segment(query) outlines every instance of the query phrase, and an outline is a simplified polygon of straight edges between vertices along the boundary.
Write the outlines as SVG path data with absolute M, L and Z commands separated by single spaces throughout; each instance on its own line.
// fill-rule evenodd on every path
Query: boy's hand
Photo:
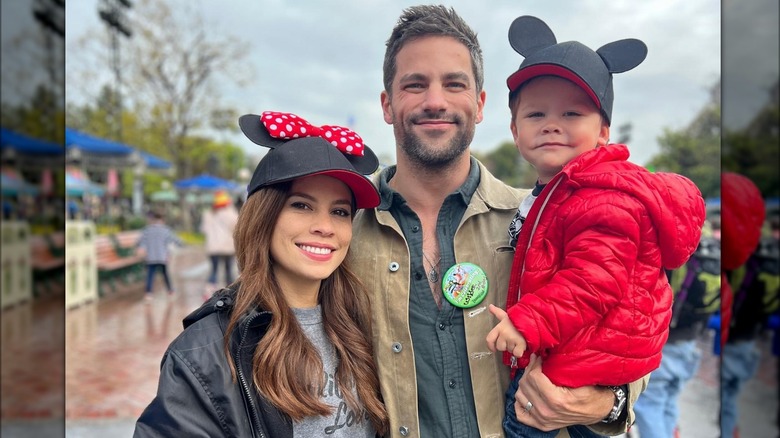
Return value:
M 486 340 L 489 348 L 492 352 L 501 351 L 508 351 L 515 357 L 521 357 L 527 348 L 527 344 L 524 338 L 513 325 L 506 312 L 490 303 L 489 310 L 500 322 L 488 333 Z

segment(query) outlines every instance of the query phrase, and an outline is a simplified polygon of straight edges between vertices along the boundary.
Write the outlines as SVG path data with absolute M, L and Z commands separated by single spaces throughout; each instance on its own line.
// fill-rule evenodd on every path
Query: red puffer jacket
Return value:
M 674 269 L 685 263 L 697 247 L 705 217 L 705 205 L 700 192 L 690 180 L 677 174 L 651 172 L 627 161 L 629 154 L 627 146 L 611 144 L 585 153 L 570 162 L 543 190 L 529 212 L 519 236 L 510 279 L 507 307 L 510 319 L 527 340 L 529 348 L 516 366 L 525 368 L 530 353 L 535 352 L 543 357 L 543 372 L 555 385 L 573 387 L 588 385 L 620 385 L 637 380 L 659 366 L 662 348 L 667 340 L 673 294 L 663 269 Z M 511 364 L 511 355 L 504 354 L 505 363 Z

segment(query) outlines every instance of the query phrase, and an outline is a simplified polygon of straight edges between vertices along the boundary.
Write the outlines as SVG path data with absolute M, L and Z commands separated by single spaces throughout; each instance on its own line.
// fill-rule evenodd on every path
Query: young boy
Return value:
M 538 18 L 525 16 L 515 19 L 508 34 L 512 47 L 526 59 L 508 79 L 512 134 L 520 154 L 535 167 L 539 179 L 533 193 L 522 202 L 510 229 L 510 240 L 516 247 L 505 312 L 494 306 L 489 307 L 499 322 L 486 338 L 491 351 L 501 350 L 516 376 L 508 390 L 504 428 L 508 437 L 555 436 L 557 431 L 543 432 L 521 423 L 522 415 L 530 415 L 534 401 L 516 390 L 531 353 L 542 357 L 542 372 L 557 386 L 604 385 L 616 392 L 615 406 L 604 422 L 613 422 L 621 418 L 626 397 L 624 384 L 640 379 L 659 366 L 671 316 L 672 291 L 663 270 L 681 267 L 696 249 L 705 217 L 705 204 L 698 189 L 690 180 L 675 174 L 652 173 L 627 161 L 629 154 L 626 145 L 608 144 L 613 99 L 612 74 L 632 69 L 644 60 L 647 48 L 641 41 L 632 39 L 613 42 L 595 52 L 578 42 L 557 42 L 550 28 Z M 598 436 L 585 426 L 568 427 L 571 436 Z
M 167 264 L 169 256 L 169 245 L 183 246 L 183 243 L 170 227 L 165 224 L 161 213 L 157 211 L 153 211 L 149 213 L 149 222 L 142 232 L 137 245 L 138 249 L 144 249 L 147 269 L 147 277 L 145 293 L 145 299 L 148 301 L 152 299 L 152 289 L 155 271 L 159 269 L 162 274 L 169 297 L 174 293 L 167 271 Z

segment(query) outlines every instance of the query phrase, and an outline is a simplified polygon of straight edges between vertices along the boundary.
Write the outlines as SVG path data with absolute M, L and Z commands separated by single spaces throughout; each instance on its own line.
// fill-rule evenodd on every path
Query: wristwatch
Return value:
M 602 423 L 612 423 L 618 420 L 622 413 L 626 404 L 627 399 L 626 390 L 623 386 L 607 386 L 613 392 L 615 396 L 615 400 L 614 404 L 610 413 L 607 417 L 602 420 Z

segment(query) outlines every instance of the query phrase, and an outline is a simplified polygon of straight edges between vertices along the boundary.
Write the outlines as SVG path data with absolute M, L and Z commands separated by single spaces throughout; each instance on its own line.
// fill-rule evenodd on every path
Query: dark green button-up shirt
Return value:
M 433 298 L 423 265 L 421 223 L 417 215 L 408 205 L 403 197 L 387 184 L 395 173 L 395 166 L 386 169 L 381 173 L 379 188 L 382 202 L 377 209 L 389 211 L 398 223 L 403 232 L 409 247 L 411 265 L 409 319 L 415 357 L 420 431 L 421 437 L 479 437 L 466 345 L 463 311 L 442 298 L 442 307 L 440 311 Z M 446 198 L 439 212 L 436 229 L 441 259 L 441 278 L 456 261 L 454 253 L 454 235 L 461 219 L 479 183 L 480 176 L 477 162 L 472 158 L 470 172 L 467 179 L 461 187 Z

